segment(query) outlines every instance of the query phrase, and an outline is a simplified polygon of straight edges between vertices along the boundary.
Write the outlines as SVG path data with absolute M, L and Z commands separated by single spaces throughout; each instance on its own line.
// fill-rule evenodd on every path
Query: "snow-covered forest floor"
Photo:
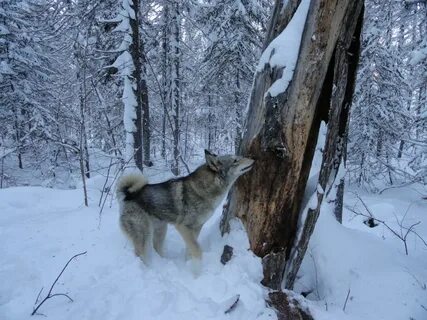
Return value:
M 107 201 L 100 220 L 98 202 L 105 179 L 99 174 L 88 181 L 90 207 L 84 207 L 81 187 L 69 190 L 31 186 L 0 189 L 0 255 L 2 259 L 0 266 L 0 319 L 29 319 L 38 293 L 43 288 L 39 300 L 44 298 L 53 282 L 70 257 L 81 252 L 88 251 L 71 262 L 51 292 L 68 294 L 74 301 L 70 302 L 65 296 L 56 296 L 46 301 L 38 311 L 51 319 L 270 319 L 276 318 L 274 311 L 265 306 L 266 291 L 259 282 L 262 278 L 261 261 L 248 250 L 249 243 L 240 222 L 234 221 L 231 234 L 221 238 L 218 226 L 221 213 L 221 207 L 202 230 L 200 240 L 204 253 L 201 275 L 194 279 L 190 263 L 185 261 L 184 245 L 177 232 L 170 226 L 166 241 L 166 257 L 155 256 L 151 266 L 145 266 L 134 256 L 132 246 L 121 232 L 118 223 L 118 209 L 116 201 Z M 364 219 L 348 209 L 344 210 L 343 225 L 338 224 L 325 206 L 317 224 L 295 288 L 299 292 L 312 291 L 303 302 L 318 319 L 411 319 L 422 320 L 427 318 L 427 248 L 415 234 L 410 233 L 407 239 L 408 255 L 405 255 L 404 243 L 382 224 L 371 229 L 363 223 Z M 373 195 L 349 186 L 345 195 L 345 205 L 355 211 L 366 212 L 356 193 L 362 199 L 377 219 L 384 220 L 395 232 L 406 232 L 399 225 L 406 227 L 420 221 L 414 228 L 420 237 L 427 239 L 427 201 L 422 199 L 427 189 L 414 185 L 403 188 L 386 190 L 380 195 Z M 152 182 L 169 178 L 170 174 L 153 168 L 144 171 Z M 225 266 L 220 263 L 220 256 L 226 243 L 234 248 L 233 258 Z M 229 314 L 224 313 L 234 301 L 235 296 L 240 294 L 240 301 Z

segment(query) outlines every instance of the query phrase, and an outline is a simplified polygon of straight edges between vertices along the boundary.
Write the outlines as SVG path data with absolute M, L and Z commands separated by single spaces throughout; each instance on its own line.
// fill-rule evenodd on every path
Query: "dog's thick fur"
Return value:
M 198 236 L 203 225 L 211 216 L 216 208 L 224 198 L 233 184 L 239 176 L 250 170 L 254 161 L 250 159 L 231 155 L 217 156 L 205 150 L 206 163 L 187 176 L 155 184 L 148 184 L 147 180 L 140 174 L 125 175 L 119 181 L 117 187 L 117 195 L 120 202 L 120 224 L 122 229 L 132 241 L 135 249 L 135 254 L 141 258 L 147 265 L 149 261 L 149 254 L 151 243 L 157 252 L 161 255 L 164 241 L 167 230 L 167 223 L 173 224 L 182 237 L 186 245 L 188 253 L 195 259 L 200 259 L 203 254 L 197 240 Z

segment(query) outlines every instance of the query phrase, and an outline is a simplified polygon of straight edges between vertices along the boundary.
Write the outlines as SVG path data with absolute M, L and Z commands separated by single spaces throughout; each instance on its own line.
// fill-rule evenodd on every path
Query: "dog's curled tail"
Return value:
M 146 185 L 148 184 L 148 182 L 146 178 L 141 174 L 134 173 L 136 174 L 127 174 L 122 176 L 117 183 L 117 184 L 116 190 L 118 197 L 128 199 L 132 198 L 132 194 L 136 193 Z

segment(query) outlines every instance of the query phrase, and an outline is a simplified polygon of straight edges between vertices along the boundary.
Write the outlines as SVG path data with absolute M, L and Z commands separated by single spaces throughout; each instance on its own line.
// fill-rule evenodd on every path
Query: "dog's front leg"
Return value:
M 198 259 L 200 260 L 202 256 L 202 252 L 200 247 L 195 237 L 195 235 L 192 229 L 184 225 L 181 225 L 177 224 L 175 226 L 177 230 L 180 234 L 184 241 L 186 245 L 187 250 L 188 250 L 193 258 Z
M 202 226 L 197 226 L 199 227 L 193 227 L 189 228 L 193 234 L 195 241 L 197 242 Z M 188 247 L 187 246 L 185 252 L 186 260 L 187 260 L 191 258 L 191 253 Z
M 201 264 L 202 252 L 199 244 L 198 244 L 194 230 L 184 225 L 179 225 L 175 225 L 177 230 L 180 234 L 186 244 L 187 251 L 191 253 L 192 259 L 192 270 L 195 277 L 199 276 L 201 271 Z

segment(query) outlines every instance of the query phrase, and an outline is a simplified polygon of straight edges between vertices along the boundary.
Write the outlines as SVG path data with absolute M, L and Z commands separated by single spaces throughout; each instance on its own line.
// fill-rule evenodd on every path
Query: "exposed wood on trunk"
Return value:
M 268 287 L 274 290 L 281 290 L 281 286 L 283 278 L 283 273 L 285 266 L 285 254 L 286 254 L 284 250 L 276 253 L 274 252 L 270 253 L 263 257 L 262 261 L 263 269 L 263 279 L 261 282 L 264 286 Z
M 257 119 L 262 124 L 263 113 L 265 108 L 264 103 L 264 94 L 272 84 L 281 74 L 281 70 L 265 70 L 265 71 L 257 74 L 253 86 L 249 104 L 250 108 L 248 115 L 248 117 L 255 119 L 251 122 L 255 124 Z M 276 0 L 263 48 L 264 50 L 270 42 L 282 32 L 291 20 L 292 17 L 301 1 L 302 0 L 292 0 L 288 2 L 286 8 L 283 8 L 284 1 L 280 0 Z M 225 207 L 220 224 L 221 234 L 228 233 L 230 229 L 229 224 L 229 220 L 235 215 L 237 198 L 234 194 L 234 187 L 228 198 L 228 205 Z M 238 154 L 243 154 L 244 145 L 247 141 L 243 142 L 241 138 Z M 245 123 L 246 128 L 244 138 L 248 133 L 248 123 Z

